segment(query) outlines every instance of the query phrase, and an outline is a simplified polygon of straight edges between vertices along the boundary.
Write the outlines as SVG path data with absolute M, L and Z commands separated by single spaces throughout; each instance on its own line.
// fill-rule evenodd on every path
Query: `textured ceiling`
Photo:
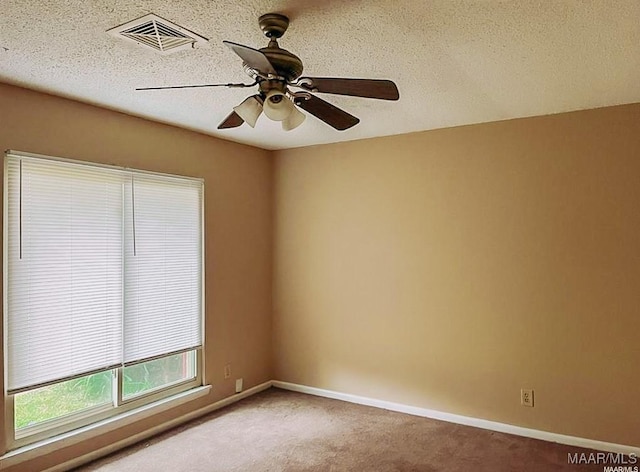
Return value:
M 0 81 L 68 97 L 268 149 L 279 149 L 566 111 L 640 102 L 640 0 L 559 0 L 473 1 L 367 0 L 337 1 L 283 0 L 173 0 L 1 0 L 0 5 Z M 258 48 L 266 46 L 266 40 L 257 26 L 257 18 L 268 11 L 288 14 L 292 23 L 279 44 L 304 60 L 304 75 L 393 79 L 399 87 L 401 98 L 396 102 L 327 95 L 321 97 L 361 118 L 361 124 L 340 133 L 311 116 L 296 130 L 284 133 L 278 124 L 261 116 L 255 129 L 247 126 L 218 132 L 216 126 L 252 89 L 196 89 L 136 92 L 135 87 L 222 82 L 251 81 L 242 71 L 241 60 L 221 43 L 224 39 Z M 189 29 L 211 40 L 208 47 L 163 55 L 105 34 L 106 30 L 151 12 Z

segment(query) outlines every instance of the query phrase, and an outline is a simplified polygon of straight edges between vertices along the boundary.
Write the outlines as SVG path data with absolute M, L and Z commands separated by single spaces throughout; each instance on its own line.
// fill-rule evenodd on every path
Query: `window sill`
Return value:
M 85 441 L 160 413 L 208 394 L 211 389 L 210 385 L 195 388 L 145 405 L 120 414 L 77 429 L 12 450 L 0 457 L 0 469 L 18 464 L 69 446 Z

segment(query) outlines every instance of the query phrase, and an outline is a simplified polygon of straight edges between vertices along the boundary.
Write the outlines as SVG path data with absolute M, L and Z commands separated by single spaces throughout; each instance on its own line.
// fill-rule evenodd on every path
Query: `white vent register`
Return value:
M 107 31 L 110 35 L 151 48 L 157 52 L 163 54 L 173 53 L 185 49 L 189 49 L 208 44 L 208 40 L 203 37 L 169 21 L 152 14 L 149 14 L 142 17 L 111 29 Z

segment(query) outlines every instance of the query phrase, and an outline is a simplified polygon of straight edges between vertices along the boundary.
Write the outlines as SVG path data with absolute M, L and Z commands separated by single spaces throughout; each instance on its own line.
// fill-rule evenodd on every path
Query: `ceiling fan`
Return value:
M 245 122 L 253 128 L 259 116 L 263 113 L 272 120 L 281 122 L 284 130 L 289 131 L 299 126 L 307 117 L 298 107 L 313 115 L 337 130 L 343 131 L 356 125 L 361 120 L 311 93 L 323 93 L 388 100 L 399 100 L 399 93 L 395 83 L 389 80 L 317 77 L 300 77 L 303 70 L 302 61 L 292 53 L 279 47 L 277 40 L 284 34 L 290 22 L 286 16 L 275 13 L 269 13 L 259 17 L 259 26 L 269 40 L 268 46 L 258 50 L 247 46 L 227 41 L 222 42 L 243 60 L 244 71 L 255 81 L 250 84 L 238 83 L 191 85 L 139 88 L 135 90 L 149 90 L 206 87 L 222 87 L 241 88 L 257 86 L 259 91 L 238 104 L 217 128 L 224 129 L 239 127 Z

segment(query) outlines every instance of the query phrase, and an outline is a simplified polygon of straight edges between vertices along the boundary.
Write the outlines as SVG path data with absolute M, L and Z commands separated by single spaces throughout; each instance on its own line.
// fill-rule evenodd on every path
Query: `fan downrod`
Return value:
M 277 39 L 283 36 L 289 25 L 289 20 L 287 16 L 276 13 L 268 13 L 259 17 L 258 21 L 260 28 L 268 39 Z

